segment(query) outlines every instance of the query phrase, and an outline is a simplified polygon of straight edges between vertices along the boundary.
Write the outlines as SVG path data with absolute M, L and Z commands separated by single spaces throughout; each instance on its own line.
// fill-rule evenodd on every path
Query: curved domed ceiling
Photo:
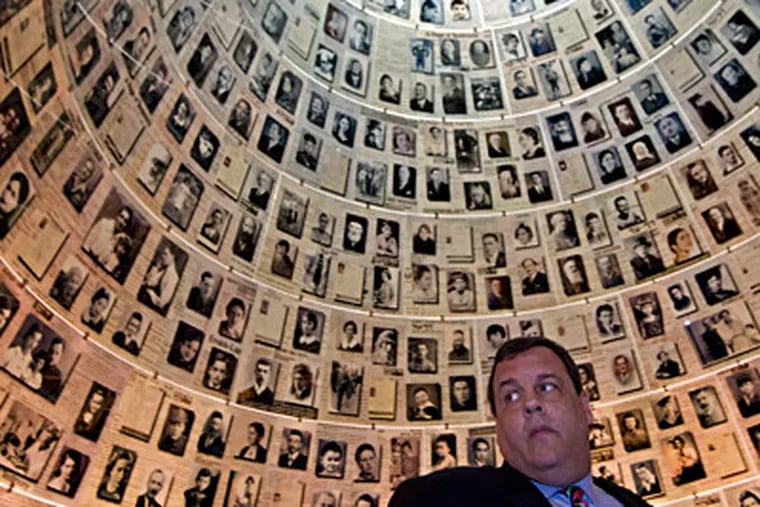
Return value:
M 758 456 L 760 441 L 757 307 L 760 210 L 760 87 L 760 3 L 756 0 L 509 0 L 333 0 L 14 0 L 0 3 L 0 250 L 4 267 L 0 275 L 0 461 L 9 504 L 174 505 L 384 506 L 401 480 L 443 468 L 501 463 L 487 401 L 487 380 L 494 352 L 504 340 L 544 334 L 570 348 L 581 369 L 597 420 L 591 431 L 593 469 L 663 505 L 737 504 L 745 490 L 759 495 Z M 679 460 L 679 446 L 689 449 L 690 465 Z

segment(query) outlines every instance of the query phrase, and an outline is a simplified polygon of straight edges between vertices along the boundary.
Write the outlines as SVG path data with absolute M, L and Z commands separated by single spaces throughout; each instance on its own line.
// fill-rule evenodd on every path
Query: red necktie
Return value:
M 566 493 L 571 502 L 572 507 L 591 507 L 591 505 L 585 500 L 584 495 L 584 490 L 577 486 L 571 485 L 566 489 Z

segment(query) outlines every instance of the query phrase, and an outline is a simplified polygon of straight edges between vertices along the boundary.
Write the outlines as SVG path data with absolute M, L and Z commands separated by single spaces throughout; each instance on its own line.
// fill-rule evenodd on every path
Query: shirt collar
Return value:
M 570 484 L 580 487 L 593 503 L 593 505 L 602 505 L 599 501 L 599 497 L 597 487 L 594 485 L 590 472 L 580 480 Z M 533 480 L 530 481 L 538 488 L 541 493 L 547 500 L 559 493 L 563 493 L 566 487 L 560 487 L 549 485 Z

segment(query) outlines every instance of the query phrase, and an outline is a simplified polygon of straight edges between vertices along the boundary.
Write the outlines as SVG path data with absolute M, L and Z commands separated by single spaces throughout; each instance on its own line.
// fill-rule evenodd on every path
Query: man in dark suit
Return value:
M 551 189 L 547 183 L 544 183 L 544 179 L 541 172 L 536 171 L 527 175 L 528 192 L 529 202 L 534 203 L 549 201 L 553 199 L 553 195 Z
M 450 201 L 450 191 L 448 182 L 444 181 L 443 171 L 438 167 L 434 167 L 429 170 L 429 178 L 427 182 L 427 197 L 429 201 Z
M 637 280 L 640 280 L 662 272 L 666 269 L 660 257 L 653 255 L 650 251 L 652 244 L 646 236 L 642 236 L 637 238 L 633 248 L 635 255 L 631 258 L 630 262 Z
M 506 342 L 498 351 L 490 377 L 488 397 L 492 413 L 496 418 L 497 439 L 505 460 L 503 467 L 452 468 L 403 482 L 396 490 L 389 503 L 389 507 L 458 507 L 462 505 L 477 505 L 481 507 L 550 507 L 550 498 L 565 494 L 569 505 L 612 505 L 614 500 L 624 507 L 645 507 L 649 505 L 629 491 L 603 479 L 592 479 L 588 431 L 593 419 L 587 394 L 582 387 L 577 367 L 566 350 L 547 338 L 517 338 Z
M 266 463 L 267 449 L 260 444 L 261 439 L 264 437 L 264 425 L 256 420 L 248 425 L 248 434 L 247 438 L 248 444 L 242 448 L 235 458 L 253 461 L 259 463 Z
M 274 395 L 272 390 L 269 386 L 269 381 L 272 368 L 270 361 L 264 358 L 260 358 L 255 362 L 254 377 L 254 384 L 239 393 L 237 403 L 244 405 L 251 405 L 255 403 L 261 403 L 271 405 L 274 400 Z
M 410 109 L 414 111 L 433 113 L 433 103 L 427 96 L 427 86 L 423 83 L 416 83 L 414 89 L 414 96 L 410 100 Z
M 650 79 L 644 79 L 638 85 L 641 98 L 641 103 L 642 107 L 647 114 L 651 114 L 668 104 L 669 101 L 666 95 L 661 91 L 655 92 L 652 83 Z
M 737 379 L 737 385 L 740 397 L 738 401 L 738 406 L 742 417 L 747 418 L 760 413 L 760 397 L 757 392 L 753 381 L 751 377 L 747 375 L 743 375 Z
M 165 480 L 165 475 L 163 471 L 159 469 L 154 469 L 151 473 L 149 477 L 145 493 L 139 496 L 135 504 L 135 507 L 161 507 L 161 504 L 155 499 L 158 495 L 163 487 Z
M 224 452 L 225 447 L 225 443 L 222 438 L 223 422 L 223 414 L 219 411 L 213 411 L 209 417 L 198 440 L 197 449 L 199 453 L 215 456 L 221 458 Z
M 548 278 L 545 272 L 541 271 L 538 263 L 533 258 L 526 258 L 521 264 L 527 275 L 522 280 L 522 295 L 529 295 L 549 292 L 549 287 Z
M 292 428 L 288 433 L 287 438 L 287 450 L 279 456 L 278 462 L 278 466 L 286 468 L 305 470 L 307 465 L 307 456 L 301 452 L 304 446 L 304 437 L 302 432 Z

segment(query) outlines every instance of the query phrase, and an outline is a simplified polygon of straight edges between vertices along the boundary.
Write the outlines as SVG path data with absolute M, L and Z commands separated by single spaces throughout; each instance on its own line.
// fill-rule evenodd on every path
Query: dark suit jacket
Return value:
M 523 295 L 528 295 L 549 292 L 549 287 L 548 278 L 546 274 L 542 272 L 537 272 L 535 277 L 531 280 L 530 277 L 525 277 L 522 281 L 522 291 Z
M 291 468 L 296 469 L 305 470 L 307 466 L 307 456 L 299 453 L 293 462 L 291 466 L 288 466 L 288 453 L 284 453 L 279 456 L 278 462 L 278 466 L 286 468 Z
M 149 497 L 145 494 L 138 496 L 137 500 L 134 507 L 161 507 L 161 504 L 151 497 Z
M 480 507 L 550 507 L 549 502 L 525 475 L 506 464 L 499 468 L 490 467 L 474 468 L 460 467 L 441 471 L 422 477 L 407 480 L 399 486 L 390 501 L 389 507 L 460 507 L 464 505 L 476 505 Z M 604 480 L 594 479 L 595 484 L 622 503 L 624 507 L 648 507 L 648 503 L 642 500 L 630 491 Z

